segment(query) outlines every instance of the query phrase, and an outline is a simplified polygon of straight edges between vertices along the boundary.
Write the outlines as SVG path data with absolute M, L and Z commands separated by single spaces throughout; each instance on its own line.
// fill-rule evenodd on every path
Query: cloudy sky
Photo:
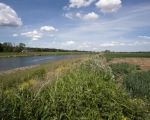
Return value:
M 99 51 L 108 49 L 115 51 L 150 51 L 150 0 L 0 0 L 0 42 L 11 42 L 16 44 L 22 42 L 31 47 L 57 48 L 66 49 L 91 50 L 94 51 Z

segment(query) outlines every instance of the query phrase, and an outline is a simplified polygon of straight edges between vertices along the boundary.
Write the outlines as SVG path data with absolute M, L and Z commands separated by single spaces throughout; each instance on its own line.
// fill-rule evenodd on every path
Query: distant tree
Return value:
M 24 49 L 26 45 L 23 43 L 19 43 L 20 52 Z
M 2 46 L 3 46 L 3 51 L 6 52 L 12 52 L 13 51 L 13 47 L 12 43 L 8 42 L 4 42 Z
M 106 53 L 110 53 L 112 51 L 108 50 L 103 51 Z
M 26 45 L 23 43 L 19 43 L 19 45 L 15 46 L 14 51 L 17 52 L 22 52 L 24 49 Z
M 4 44 L 0 43 L 0 52 L 3 52 L 3 45 Z

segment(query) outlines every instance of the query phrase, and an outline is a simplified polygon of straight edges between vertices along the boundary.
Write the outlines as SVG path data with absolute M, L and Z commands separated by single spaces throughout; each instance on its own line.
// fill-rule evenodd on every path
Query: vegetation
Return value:
M 19 43 L 19 45 L 13 45 L 12 43 L 8 42 L 3 42 L 5 43 L 0 43 L 0 52 L 20 52 L 25 48 L 25 44 L 23 43 Z
M 110 52 L 106 51 L 105 53 L 104 51 L 104 55 L 108 61 L 109 61 L 114 58 L 121 58 L 134 57 L 135 58 L 139 57 L 143 58 L 141 57 L 146 58 L 150 58 L 150 52 Z
M 150 101 L 150 71 L 141 71 L 139 72 L 131 73 L 127 76 L 124 78 L 124 84 L 129 92 L 135 97 L 144 97 L 142 98 L 147 97 Z
M 91 56 L 87 58 L 85 57 L 72 62 L 66 71 L 60 76 L 55 77 L 55 80 L 52 81 L 48 79 L 47 84 L 42 84 L 40 88 L 35 90 L 33 86 L 27 86 L 20 90 L 20 83 L 18 83 L 17 87 L 15 86 L 13 90 L 8 88 L 6 89 L 2 89 L 2 93 L 0 97 L 1 98 L 0 115 L 3 120 L 23 119 L 24 120 L 28 119 L 29 120 L 39 119 L 46 120 L 80 120 L 84 119 L 89 120 L 141 120 L 148 120 L 149 116 L 148 112 L 150 112 L 147 104 L 144 100 L 140 99 L 135 99 L 130 96 L 126 91 L 126 90 L 122 88 L 118 88 L 115 82 L 114 76 L 110 67 L 105 64 L 104 60 L 101 56 L 97 56 L 91 57 Z M 62 68 L 57 67 L 58 74 L 63 72 Z M 21 85 L 25 83 L 23 81 Z
M 55 55 L 76 55 L 85 54 L 87 53 L 81 52 L 19 52 L 21 53 L 15 52 L 1 52 L 0 55 L 0 57 L 9 57 L 24 56 L 40 56 Z
M 126 75 L 137 70 L 140 70 L 140 66 L 132 64 L 124 63 L 112 63 L 114 64 L 110 64 L 110 66 L 112 69 L 113 73 L 115 76 L 122 75 Z
M 45 80 L 46 74 L 52 72 L 53 72 L 56 74 L 58 72 L 54 70 L 57 70 L 59 67 L 64 66 L 70 64 L 72 64 L 72 62 L 75 62 L 81 59 L 80 58 L 79 56 L 76 58 L 67 58 L 63 60 L 55 60 L 55 61 L 53 60 L 37 65 L 25 68 L 22 68 L 14 70 L 11 71 L 11 70 L 7 72 L 8 71 L 0 73 L 0 81 L 1 79 L 0 85 L 0 89 L 2 89 L 4 91 L 10 89 L 17 88 L 18 86 L 19 85 L 25 82 L 25 83 L 29 81 L 30 80 L 37 80 L 35 81 Z
M 119 86 L 121 82 L 121 88 L 125 88 L 127 92 L 128 92 L 131 97 L 132 95 L 132 99 L 142 99 L 147 105 L 149 110 L 148 111 L 150 110 L 150 70 L 146 71 L 142 71 L 139 66 L 131 64 L 125 63 L 112 63 L 114 64 L 110 64 L 110 66 L 112 69 L 114 76 L 115 74 L 116 82 Z M 148 115 L 150 118 L 150 113 Z
M 35 55 L 33 56 L 44 55 L 59 55 L 78 54 L 85 53 L 88 51 L 84 51 L 70 50 L 57 49 L 51 48 L 37 48 L 25 47 L 27 46 L 23 43 L 20 43 L 17 45 L 14 44 L 9 42 L 3 42 L 5 43 L 0 43 L 0 57 L 8 57 L 23 56 L 31 56 Z

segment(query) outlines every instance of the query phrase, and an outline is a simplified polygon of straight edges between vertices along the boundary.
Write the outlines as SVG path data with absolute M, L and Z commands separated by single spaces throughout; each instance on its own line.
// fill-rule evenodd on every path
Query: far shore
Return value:
M 77 54 L 81 54 L 84 52 L 0 52 L 0 58 L 5 57 L 14 57 L 29 56 L 41 56 L 56 55 L 72 55 Z

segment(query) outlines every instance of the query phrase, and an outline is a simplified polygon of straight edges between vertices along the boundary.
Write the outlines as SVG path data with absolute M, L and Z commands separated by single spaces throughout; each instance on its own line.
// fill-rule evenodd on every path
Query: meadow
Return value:
M 0 114 L 0 118 L 3 120 L 58 120 L 149 120 L 150 116 L 150 108 L 149 93 L 150 80 L 149 71 L 144 71 L 140 69 L 140 66 L 126 63 L 113 63 L 109 64 L 106 59 L 103 55 L 84 55 L 77 58 L 68 58 L 68 59 L 49 62 L 33 67 L 33 68 L 6 73 L 0 75 L 2 79 L 1 90 L 0 98 L 1 98 Z
M 150 58 L 150 52 L 107 52 L 109 53 L 104 53 L 104 55 L 108 61 L 113 59 L 114 58 Z

